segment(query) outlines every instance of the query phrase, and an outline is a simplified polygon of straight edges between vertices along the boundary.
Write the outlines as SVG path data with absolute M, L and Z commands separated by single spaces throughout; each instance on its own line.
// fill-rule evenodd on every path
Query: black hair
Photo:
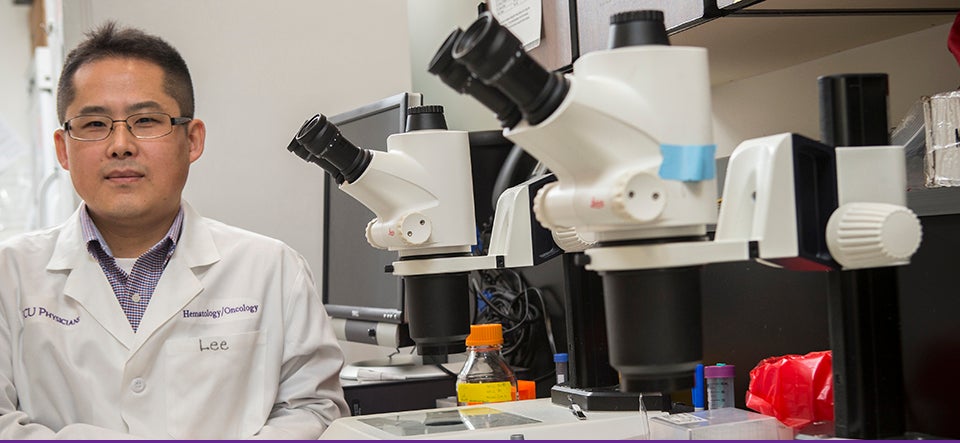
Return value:
M 107 58 L 134 58 L 157 64 L 164 72 L 164 90 L 178 102 L 182 117 L 194 117 L 194 94 L 190 73 L 184 60 L 176 49 L 164 40 L 134 28 L 122 28 L 112 21 L 108 21 L 98 28 L 86 34 L 87 38 L 68 54 L 62 70 L 57 93 L 57 113 L 61 124 L 65 121 L 66 108 L 74 100 L 76 93 L 73 76 L 83 65 Z

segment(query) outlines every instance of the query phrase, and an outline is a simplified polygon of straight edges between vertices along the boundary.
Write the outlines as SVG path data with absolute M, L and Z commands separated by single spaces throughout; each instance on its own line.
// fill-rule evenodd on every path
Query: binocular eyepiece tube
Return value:
M 459 93 L 470 95 L 490 110 L 494 112 L 502 127 L 511 128 L 521 121 L 522 115 L 516 104 L 497 89 L 485 84 L 468 70 L 465 66 L 454 60 L 452 52 L 455 42 L 464 32 L 458 28 L 449 35 L 431 61 L 428 67 L 428 72 L 438 76 L 444 83 Z
M 537 125 L 549 117 L 561 105 L 569 90 L 569 84 L 562 74 L 548 71 L 526 53 L 521 42 L 488 11 L 481 14 L 466 31 L 455 29 L 446 39 L 428 66 L 428 71 L 440 77 L 443 82 L 458 92 L 471 95 L 495 113 L 504 128 L 513 128 L 519 121 L 521 113 L 530 125 Z M 663 11 L 655 10 L 639 10 L 618 13 L 611 17 L 609 49 L 640 45 L 670 45 L 665 27 Z
M 469 94 L 496 113 L 503 127 L 510 128 L 519 123 L 520 115 L 534 126 L 548 117 L 560 106 L 570 86 L 560 73 L 551 73 L 541 66 L 525 52 L 521 43 L 509 30 L 499 24 L 490 12 L 485 12 L 465 31 L 455 30 L 447 38 L 429 65 L 429 72 L 439 75 L 444 82 L 459 92 Z
M 342 184 L 344 181 L 344 177 L 336 167 L 322 158 L 314 155 L 302 145 L 294 138 L 287 147 L 287 150 L 293 153 L 305 161 L 316 164 L 320 167 L 332 177 L 333 177 L 338 185 Z
M 317 114 L 303 124 L 288 149 L 305 160 L 310 161 L 317 164 L 337 179 L 338 185 L 344 181 L 353 182 L 363 174 L 372 159 L 373 155 L 369 150 L 358 147 L 342 136 L 339 129 L 322 114 Z
M 559 107 L 569 89 L 568 83 L 560 73 L 551 73 L 540 65 L 526 53 L 521 42 L 506 28 L 499 23 L 490 12 L 485 12 L 455 41 L 453 51 L 453 58 L 463 64 L 486 84 L 496 87 L 516 104 L 529 124 L 537 125 L 548 117 Z

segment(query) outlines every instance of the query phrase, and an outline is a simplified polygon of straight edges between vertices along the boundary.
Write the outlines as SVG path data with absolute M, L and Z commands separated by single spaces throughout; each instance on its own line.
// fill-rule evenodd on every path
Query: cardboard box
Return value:
M 35 48 L 41 46 L 47 46 L 46 15 L 45 11 L 44 0 L 33 0 L 30 11 L 28 28 L 31 36 L 31 54 Z

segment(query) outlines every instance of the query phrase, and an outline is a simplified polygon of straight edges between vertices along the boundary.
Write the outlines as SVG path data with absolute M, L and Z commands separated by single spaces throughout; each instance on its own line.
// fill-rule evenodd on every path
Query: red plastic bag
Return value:
M 958 63 L 960 63 L 960 13 L 958 13 L 948 34 L 948 41 L 947 43 L 948 49 L 955 57 Z
M 832 360 L 830 351 L 819 351 L 803 355 L 789 355 L 766 358 L 750 371 L 750 382 L 746 397 L 746 406 L 760 413 L 776 417 L 783 424 L 797 430 L 813 422 L 834 420 L 834 409 L 832 375 Z

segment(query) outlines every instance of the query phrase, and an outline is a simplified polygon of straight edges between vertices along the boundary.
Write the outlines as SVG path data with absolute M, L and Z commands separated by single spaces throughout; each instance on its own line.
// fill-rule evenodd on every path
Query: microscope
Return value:
M 488 255 L 472 255 L 471 248 L 477 240 L 469 135 L 466 131 L 448 130 L 441 105 L 409 107 L 405 133 L 388 136 L 386 152 L 358 147 L 342 136 L 338 128 L 320 113 L 306 121 L 288 146 L 288 150 L 306 161 L 316 164 L 337 180 L 339 188 L 371 210 L 375 216 L 366 226 L 365 235 L 370 246 L 397 252 L 400 259 L 384 269 L 403 278 L 405 306 L 410 336 L 425 364 L 446 363 L 448 355 L 466 352 L 465 341 L 470 331 L 469 272 L 474 270 L 529 266 L 548 260 L 561 252 L 549 236 L 549 232 L 538 226 L 530 210 L 532 197 L 543 186 L 555 180 L 552 174 L 539 176 L 504 191 L 497 203 Z M 503 117 L 518 121 L 519 114 L 513 105 L 496 91 L 479 84 L 474 89 L 506 106 Z
M 469 255 L 476 237 L 468 137 L 467 132 L 447 130 L 441 106 L 422 106 L 409 109 L 407 132 L 388 137 L 386 153 L 357 147 L 341 135 L 339 129 L 320 113 L 305 122 L 287 148 L 308 162 L 315 163 L 336 179 L 340 189 L 372 210 L 376 216 L 366 227 L 365 234 L 371 246 L 398 252 L 400 260 L 410 262 L 426 257 L 460 257 Z M 404 275 L 406 311 L 411 318 L 427 317 L 431 322 L 410 322 L 410 334 L 425 362 L 445 363 L 447 354 L 465 352 L 464 340 L 469 333 L 469 300 L 467 296 L 457 297 L 450 294 L 466 294 L 468 290 L 467 272 Z
M 916 215 L 906 208 L 904 154 L 900 146 L 832 147 L 796 134 L 781 134 L 744 141 L 731 155 L 718 211 L 707 52 L 704 48 L 670 46 L 660 10 L 621 12 L 611 17 L 609 49 L 583 55 L 574 64 L 573 74 L 550 73 L 525 53 L 520 42 L 489 13 L 483 13 L 465 32 L 455 31 L 442 47 L 430 69 L 458 91 L 473 95 L 463 81 L 448 81 L 452 61 L 469 72 L 468 81 L 494 87 L 515 103 L 523 118 L 514 124 L 501 119 L 504 135 L 542 162 L 558 179 L 539 190 L 532 204 L 539 223 L 554 231 L 574 230 L 597 240 L 586 246 L 587 268 L 602 275 L 610 363 L 620 374 L 620 391 L 631 393 L 670 393 L 694 387 L 694 371 L 702 358 L 701 266 L 710 263 L 751 260 L 791 270 L 822 271 L 882 268 L 907 264 L 920 243 L 921 227 Z M 708 224 L 717 226 L 711 239 Z

